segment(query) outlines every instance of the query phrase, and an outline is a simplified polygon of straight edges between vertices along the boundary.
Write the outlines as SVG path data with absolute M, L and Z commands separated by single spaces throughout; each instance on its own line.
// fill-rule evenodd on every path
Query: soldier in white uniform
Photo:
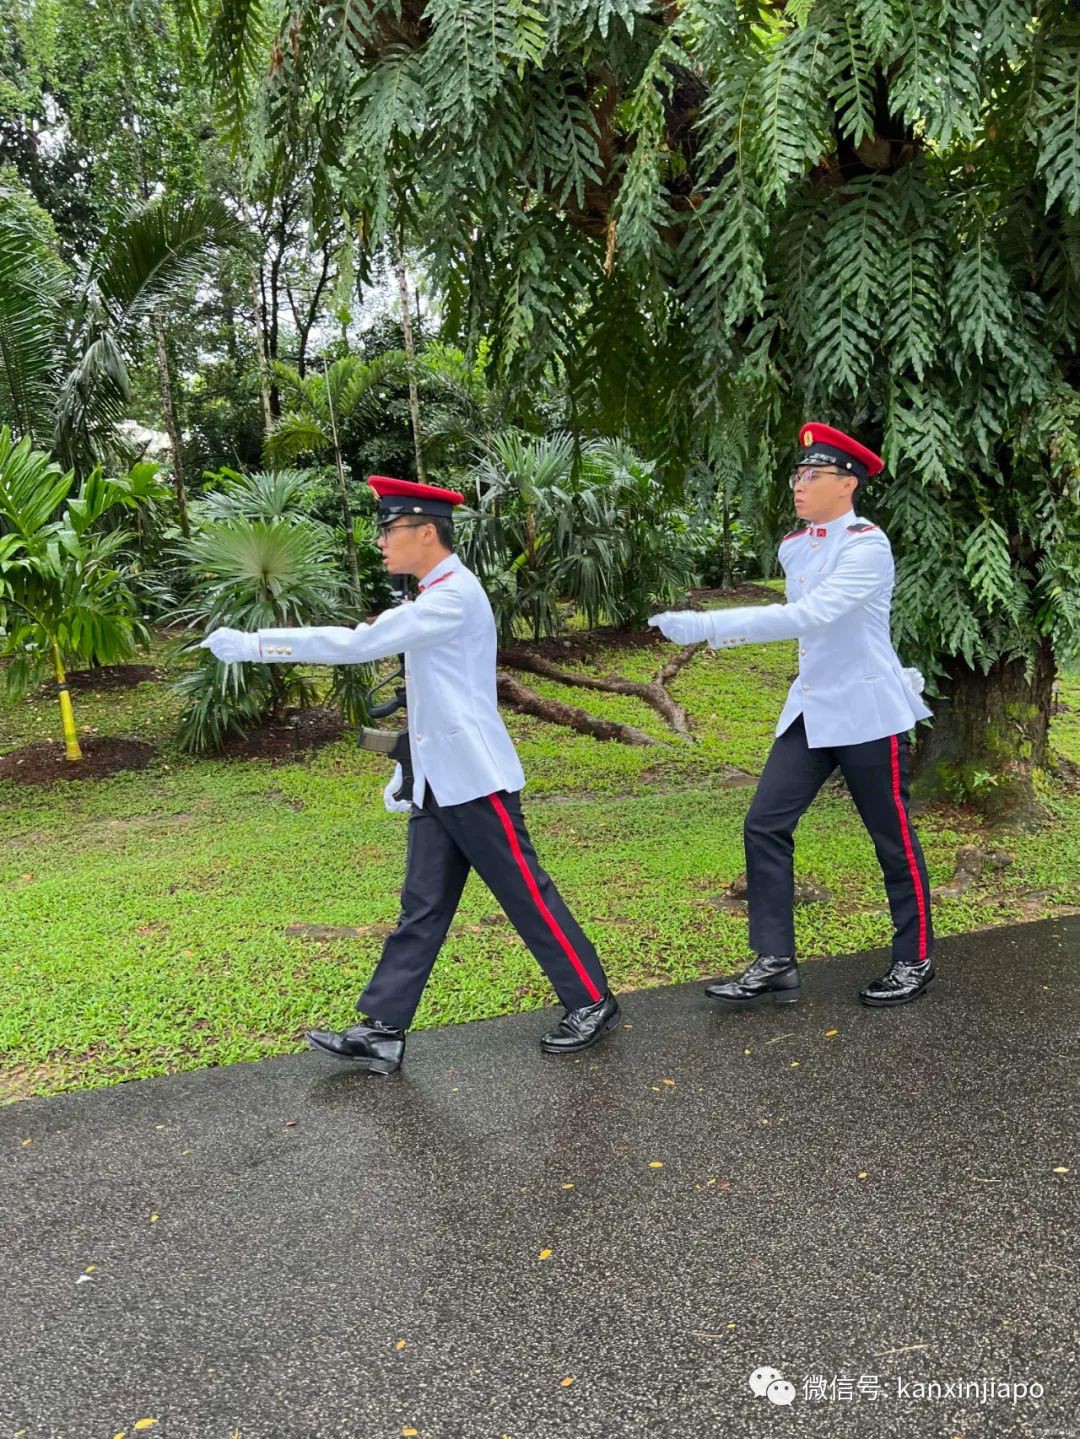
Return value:
M 496 688 L 496 630 L 490 604 L 479 582 L 453 552 L 453 508 L 463 500 L 455 491 L 374 475 L 368 480 L 379 496 L 378 537 L 389 573 L 413 575 L 420 581 L 418 599 L 352 628 L 316 627 L 244 632 L 219 628 L 203 642 L 223 662 L 363 663 L 404 652 L 409 741 L 414 779 L 401 917 L 357 1006 L 362 1022 L 341 1032 L 311 1031 L 308 1039 L 317 1048 L 383 1074 L 400 1068 L 408 1029 L 472 868 L 482 877 L 549 978 L 567 1013 L 540 1043 L 549 1053 L 577 1053 L 615 1027 L 620 1013 L 595 950 L 538 862 L 523 819 L 520 797 L 525 775 L 498 710 Z
M 741 1005 L 770 997 L 777 1003 L 794 1002 L 800 993 L 793 920 L 795 827 L 826 779 L 838 767 L 873 842 L 882 870 L 895 931 L 889 971 L 860 992 L 863 1003 L 883 1006 L 909 1002 L 928 990 L 934 981 L 929 887 L 923 854 L 908 813 L 909 730 L 931 714 L 920 698 L 921 676 L 902 668 L 889 637 L 894 567 L 889 541 L 879 528 L 854 514 L 853 496 L 860 483 L 883 469 L 880 457 L 841 431 L 810 423 L 800 433 L 802 448 L 791 482 L 797 514 L 804 523 L 782 541 L 778 555 L 786 577 L 787 604 L 658 615 L 649 621 L 680 645 L 706 640 L 716 649 L 785 638 L 799 640 L 799 665 L 744 827 L 751 947 L 758 957 L 738 979 L 710 984 L 705 993 L 726 1004 Z

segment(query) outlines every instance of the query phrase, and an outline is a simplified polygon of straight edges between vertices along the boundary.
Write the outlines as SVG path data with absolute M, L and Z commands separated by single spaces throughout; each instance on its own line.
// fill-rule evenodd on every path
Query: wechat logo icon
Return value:
M 796 1393 L 794 1385 L 784 1379 L 778 1370 L 769 1366 L 759 1366 L 749 1377 L 750 1387 L 757 1397 L 766 1397 L 773 1404 L 779 1406 L 787 1406 L 792 1404 Z

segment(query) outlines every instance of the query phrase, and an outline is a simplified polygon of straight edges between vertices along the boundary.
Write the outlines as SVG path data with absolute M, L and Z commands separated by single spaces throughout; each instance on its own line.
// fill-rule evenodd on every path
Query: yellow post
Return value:
M 78 742 L 73 710 L 59 646 L 54 638 L 52 646 L 55 670 L 65 743 L 65 758 L 69 761 L 82 761 L 83 755 Z

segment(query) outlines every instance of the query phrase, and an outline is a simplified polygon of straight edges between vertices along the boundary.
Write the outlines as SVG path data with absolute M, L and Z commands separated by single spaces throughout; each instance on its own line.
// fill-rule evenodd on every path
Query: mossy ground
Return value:
M 291 1052 L 311 1024 L 344 1024 L 380 949 L 379 929 L 396 921 L 406 822 L 381 808 L 387 763 L 345 739 L 291 764 L 191 759 L 172 740 L 177 701 L 164 680 L 127 690 L 76 695 L 76 719 L 83 731 L 137 737 L 159 748 L 150 769 L 102 780 L 33 788 L 0 781 L 0 1091 L 10 1099 Z M 598 945 L 616 990 L 690 979 L 737 968 L 747 959 L 746 919 L 709 904 L 742 869 L 741 823 L 753 789 L 723 787 L 723 766 L 760 771 L 792 669 L 792 646 L 776 645 L 698 656 L 672 686 L 698 725 L 696 745 L 674 741 L 657 715 L 634 698 L 594 694 L 527 677 L 536 689 L 643 728 L 665 743 L 651 749 L 604 744 L 527 717 L 507 716 L 528 775 L 527 817 L 543 862 Z M 871 846 L 844 791 L 827 786 L 797 832 L 797 869 L 836 897 L 797 910 L 798 944 L 807 959 L 887 944 L 890 927 Z M 482 885 L 472 880 L 417 1017 L 419 1028 L 530 1009 L 552 1002 L 546 982 Z M 939 935 L 1080 906 L 1080 796 L 1061 782 L 1049 797 L 1050 821 L 1039 831 L 1007 839 L 1013 865 L 935 909 Z M 950 880 L 960 844 L 1000 843 L 969 810 L 944 806 L 917 821 L 934 885 Z M 0 752 L 58 734 L 56 700 L 43 694 L 0 711 Z M 1080 677 L 1065 678 L 1053 736 L 1058 753 L 1080 764 Z M 647 678 L 670 649 L 619 649 L 599 658 L 601 669 Z M 335 941 L 288 936 L 296 925 L 374 927 L 371 934 Z M 152 660 L 169 666 L 168 647 L 160 645 Z

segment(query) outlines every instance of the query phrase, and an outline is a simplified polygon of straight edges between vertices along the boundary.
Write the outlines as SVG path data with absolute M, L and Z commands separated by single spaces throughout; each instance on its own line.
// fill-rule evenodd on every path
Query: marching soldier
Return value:
M 733 1006 L 771 997 L 777 1003 L 795 1002 L 800 992 L 793 922 L 795 827 L 830 774 L 838 767 L 876 848 L 895 929 L 889 971 L 860 991 L 863 1003 L 882 1007 L 910 1002 L 928 990 L 934 981 L 929 887 L 923 853 L 910 820 L 908 798 L 909 730 L 931 714 L 920 698 L 921 675 L 903 670 L 889 638 L 894 566 L 889 542 L 879 528 L 854 514 L 853 500 L 860 483 L 882 471 L 882 459 L 846 434 L 825 425 L 807 424 L 800 434 L 802 449 L 790 481 L 801 526 L 783 539 L 778 555 L 786 577 L 787 604 L 657 615 L 649 622 L 680 645 L 706 640 L 715 648 L 791 638 L 799 641 L 799 673 L 791 688 L 744 827 L 751 947 L 757 957 L 739 978 L 708 985 L 706 995 Z
M 340 1032 L 310 1031 L 312 1046 L 371 1071 L 389 1073 L 401 1068 L 406 1034 L 472 868 L 482 877 L 549 978 L 566 1013 L 540 1043 L 547 1053 L 565 1054 L 583 1051 L 616 1026 L 620 1012 L 595 950 L 539 864 L 524 822 L 520 798 L 524 777 L 515 748 L 498 711 L 496 692 L 496 630 L 490 604 L 478 580 L 453 552 L 453 510 L 464 498 L 454 491 L 374 475 L 368 480 L 379 498 L 377 525 L 384 563 L 391 574 L 411 574 L 420 581 L 418 599 L 354 628 L 318 627 L 245 632 L 219 628 L 203 642 L 223 662 L 363 663 L 404 652 L 409 742 L 414 775 L 401 918 L 357 1004 L 361 1022 Z

